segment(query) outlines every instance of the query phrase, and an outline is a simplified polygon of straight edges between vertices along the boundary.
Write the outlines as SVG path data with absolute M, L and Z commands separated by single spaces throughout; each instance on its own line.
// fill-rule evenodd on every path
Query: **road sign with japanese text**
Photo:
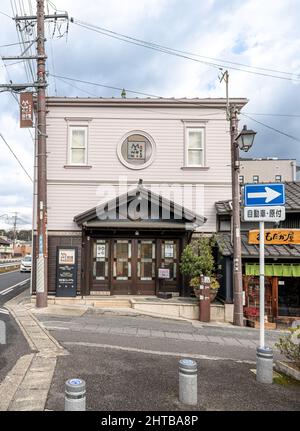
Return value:
M 251 206 L 255 207 L 260 206 L 280 206 L 285 205 L 285 189 L 284 184 L 276 183 L 271 183 L 269 184 L 246 184 L 244 187 L 244 206 L 247 207 Z
M 275 206 L 273 207 L 244 207 L 244 221 L 251 221 L 255 222 L 258 221 L 273 222 L 277 222 L 285 220 L 285 207 L 281 206 Z

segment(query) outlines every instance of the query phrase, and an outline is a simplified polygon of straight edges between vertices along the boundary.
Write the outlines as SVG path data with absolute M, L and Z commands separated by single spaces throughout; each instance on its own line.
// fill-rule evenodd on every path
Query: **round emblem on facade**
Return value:
M 141 131 L 135 130 L 137 131 L 132 131 L 123 136 L 118 146 L 117 150 L 117 154 L 119 159 L 123 165 L 130 169 L 143 169 L 149 166 L 153 162 L 155 155 L 155 143 L 152 137 L 148 133 Z

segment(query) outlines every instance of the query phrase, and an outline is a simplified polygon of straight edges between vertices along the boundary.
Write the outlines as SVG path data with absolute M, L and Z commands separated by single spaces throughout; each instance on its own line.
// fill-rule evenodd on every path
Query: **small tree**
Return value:
M 207 276 L 211 277 L 211 287 L 215 289 L 219 289 L 219 284 L 215 277 L 212 276 L 214 271 L 215 263 L 212 249 L 215 243 L 215 238 L 211 237 L 201 236 L 200 238 L 191 242 L 191 244 L 187 245 L 183 251 L 181 258 L 180 269 L 182 274 L 190 278 L 190 286 L 195 289 L 199 288 L 200 282 L 200 276 Z

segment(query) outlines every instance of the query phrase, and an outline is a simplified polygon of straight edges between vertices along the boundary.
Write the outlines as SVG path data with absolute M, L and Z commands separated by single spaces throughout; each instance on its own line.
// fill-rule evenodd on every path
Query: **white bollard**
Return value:
M 65 387 L 65 411 L 86 411 L 86 384 L 84 380 L 76 378 L 66 380 Z
M 273 382 L 273 351 L 270 347 L 266 347 L 262 348 L 258 347 L 260 348 L 257 348 L 256 363 L 257 367 L 256 372 L 256 380 L 260 383 L 272 384 Z
M 197 405 L 197 364 L 195 361 L 188 359 L 183 359 L 179 361 L 179 401 L 184 404 L 191 405 Z

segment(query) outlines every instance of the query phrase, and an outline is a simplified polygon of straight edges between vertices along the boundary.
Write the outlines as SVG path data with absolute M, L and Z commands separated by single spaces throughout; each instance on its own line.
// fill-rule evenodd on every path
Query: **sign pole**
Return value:
M 260 254 L 260 261 L 259 259 L 260 267 L 260 347 L 263 348 L 265 347 L 265 325 L 264 321 L 265 303 L 265 270 L 264 243 L 264 221 L 260 221 L 260 248 L 259 246 Z
M 256 380 L 260 383 L 266 383 L 271 384 L 273 381 L 273 350 L 269 347 L 265 347 L 265 324 L 264 320 L 265 312 L 265 267 L 264 244 L 265 240 L 264 235 L 264 221 L 260 221 L 260 288 L 260 345 L 257 349 L 256 356 L 256 362 L 257 366 L 256 373 Z

